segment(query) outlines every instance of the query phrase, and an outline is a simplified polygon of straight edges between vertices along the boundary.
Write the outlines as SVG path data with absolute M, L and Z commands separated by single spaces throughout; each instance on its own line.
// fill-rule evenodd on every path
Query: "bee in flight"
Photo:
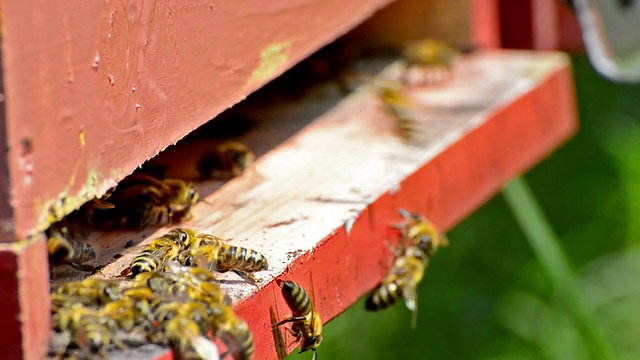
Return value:
M 295 337 L 295 341 L 300 343 L 300 349 L 299 353 L 305 352 L 309 350 L 313 351 L 312 360 L 317 360 L 317 349 L 322 341 L 322 321 L 319 314 L 315 309 L 313 302 L 302 286 L 292 281 L 283 281 L 278 279 L 276 281 L 286 302 L 292 313 L 292 316 L 284 319 L 274 325 L 276 327 L 289 323 L 293 323 L 290 328 L 286 328 L 289 333 Z
M 409 85 L 421 85 L 431 83 L 437 83 L 445 80 L 451 77 L 453 69 L 454 62 L 461 52 L 444 42 L 437 40 L 429 39 L 425 39 L 409 43 L 402 52 L 402 58 L 405 65 L 405 70 L 403 74 L 403 81 Z
M 197 166 L 201 179 L 219 179 L 226 180 L 240 175 L 249 167 L 253 164 L 254 158 L 253 152 L 245 145 L 239 142 L 229 141 L 219 145 L 212 151 L 206 152 L 198 162 Z
M 103 229 L 116 228 L 123 225 L 133 229 L 139 229 L 149 226 L 170 224 L 187 219 L 190 215 L 190 209 L 198 199 L 198 193 L 193 185 L 178 179 L 159 179 L 143 173 L 134 173 L 120 182 L 108 197 L 108 202 L 112 204 L 114 208 L 106 209 L 95 209 L 93 219 L 97 227 Z
M 394 227 L 401 230 L 403 242 L 408 242 L 410 246 L 415 246 L 419 248 L 429 257 L 439 248 L 448 246 L 448 238 L 443 234 L 441 234 L 431 222 L 423 216 L 419 214 L 411 212 L 401 208 L 399 211 L 400 216 L 406 221 L 394 225 Z
M 396 303 L 400 298 L 404 298 L 406 306 L 412 313 L 412 327 L 415 327 L 417 323 L 417 286 L 422 279 L 427 265 L 427 259 L 423 251 L 416 247 L 410 247 L 405 250 L 404 254 L 398 254 L 393 266 L 388 275 L 382 281 L 380 285 L 376 287 L 366 300 L 365 306 L 367 310 L 374 311 L 385 309 Z
M 424 217 L 415 213 L 400 208 L 399 213 L 405 221 L 393 226 L 401 231 L 401 249 L 392 249 L 395 257 L 394 263 L 388 275 L 384 278 L 379 286 L 372 291 L 365 304 L 367 310 L 375 311 L 387 308 L 396 303 L 399 299 L 404 298 L 406 307 L 412 312 L 412 328 L 417 325 L 417 287 L 424 275 L 429 259 L 439 247 L 448 246 L 448 239 L 437 230 L 433 224 Z

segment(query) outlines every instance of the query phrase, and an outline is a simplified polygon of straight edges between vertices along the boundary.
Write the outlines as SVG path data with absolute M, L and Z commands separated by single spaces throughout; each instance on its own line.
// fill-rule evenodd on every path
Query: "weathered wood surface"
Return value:
M 274 281 L 278 277 L 295 280 L 314 292 L 315 302 L 325 322 L 335 317 L 378 283 L 388 269 L 393 256 L 383 242 L 394 237 L 389 225 L 400 220 L 397 211 L 400 206 L 427 215 L 441 230 L 449 229 L 499 190 L 506 181 L 530 167 L 552 151 L 576 130 L 576 119 L 571 74 L 567 57 L 556 53 L 506 52 L 489 52 L 470 55 L 460 60 L 451 81 L 443 85 L 410 89 L 407 93 L 413 104 L 410 109 L 416 122 L 415 140 L 408 144 L 397 136 L 393 120 L 383 109 L 378 99 L 367 86 L 342 99 L 335 86 L 329 85 L 294 103 L 255 108 L 247 114 L 259 120 L 258 126 L 242 139 L 261 155 L 252 169 L 222 186 L 195 206 L 193 219 L 180 225 L 231 239 L 231 243 L 259 250 L 268 257 L 271 269 L 256 274 L 260 288 L 233 282 L 222 285 L 234 300 L 236 310 L 249 324 L 254 335 L 258 359 L 276 359 L 269 314 L 272 307 L 281 319 L 289 313 Z M 113 234 L 93 242 L 102 262 L 119 252 L 124 256 L 105 267 L 98 276 L 112 278 L 129 264 L 137 251 L 121 247 L 132 237 L 126 234 Z M 143 243 L 167 230 L 161 230 L 135 235 L 134 240 L 147 236 Z M 290 136 L 291 129 L 298 129 L 309 124 L 272 150 L 267 148 Z M 385 70 L 386 76 L 395 77 L 398 69 L 393 66 Z
M 21 238 L 47 227 L 49 210 L 57 200 L 66 199 L 54 212 L 62 216 L 96 195 L 101 195 L 145 161 L 251 93 L 307 56 L 357 25 L 391 0 L 340 1 L 312 0 L 292 2 L 288 0 L 227 2 L 197 1 L 186 3 L 167 1 L 100 1 L 66 0 L 53 2 L 33 0 L 1 1 L 2 17 L 2 58 L 4 89 L 1 101 L 6 110 L 6 145 L 9 149 L 7 165 L 10 173 L 10 195 L 0 190 L 0 201 L 13 206 L 16 237 Z

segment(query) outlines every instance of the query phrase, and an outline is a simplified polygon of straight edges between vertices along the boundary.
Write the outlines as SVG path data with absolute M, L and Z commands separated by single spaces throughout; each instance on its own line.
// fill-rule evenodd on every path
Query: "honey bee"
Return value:
M 63 226 L 53 226 L 48 229 L 46 233 L 48 240 L 49 262 L 51 266 L 64 265 L 69 265 L 79 270 L 86 271 L 93 271 L 95 268 L 85 263 L 96 258 L 96 254 L 92 247 L 88 244 L 80 242 L 69 237 L 67 228 Z
M 317 349 L 322 341 L 322 322 L 319 313 L 315 310 L 314 305 L 306 291 L 297 283 L 290 281 L 283 281 L 278 279 L 276 282 L 280 286 L 282 294 L 287 304 L 292 312 L 292 316 L 280 321 L 273 326 L 277 327 L 287 323 L 292 323 L 291 328 L 287 328 L 288 332 L 295 337 L 295 341 L 300 343 L 300 353 L 312 350 L 313 354 L 312 359 L 317 360 Z
M 241 319 L 235 314 L 230 306 L 223 304 L 215 304 L 211 306 L 212 328 L 212 333 L 221 338 L 229 350 L 235 360 L 247 360 L 251 359 L 254 352 L 254 346 L 253 337 L 246 322 Z
M 160 327 L 166 341 L 173 349 L 175 358 L 182 359 L 206 359 L 216 360 L 220 359 L 217 346 L 210 340 L 200 333 L 200 327 L 197 322 L 179 313 L 178 315 L 168 320 L 161 323 Z
M 124 223 L 128 228 L 139 229 L 149 226 L 170 224 L 187 219 L 190 215 L 190 210 L 198 198 L 198 193 L 193 185 L 178 179 L 159 179 L 143 173 L 134 173 L 125 179 L 116 187 L 108 198 L 108 202 L 114 205 L 112 209 L 94 209 L 94 222 L 98 228 L 107 229 L 120 226 Z
M 255 250 L 226 244 L 222 241 L 213 241 L 202 245 L 185 250 L 178 256 L 178 261 L 185 266 L 205 266 L 209 271 L 226 272 L 230 270 L 233 271 L 246 280 L 255 285 L 255 278 L 249 273 L 268 269 L 268 262 L 265 256 L 261 253 Z
M 173 229 L 164 235 L 154 239 L 144 248 L 140 254 L 133 259 L 130 266 L 130 271 L 134 276 L 144 272 L 151 272 L 162 268 L 168 261 L 176 259 L 180 253 L 192 240 L 190 234 L 182 229 Z
M 70 337 L 67 344 L 63 347 L 61 357 L 67 352 L 72 344 L 80 348 L 83 352 L 88 351 L 93 354 L 98 354 L 104 357 L 111 342 L 110 333 L 106 326 L 101 323 L 100 318 L 96 311 L 88 308 L 80 304 L 73 304 L 62 308 L 57 313 L 53 315 L 52 322 L 54 329 L 63 332 L 68 333 Z
M 384 105 L 385 111 L 391 115 L 395 121 L 396 126 L 401 137 L 406 141 L 410 140 L 415 129 L 415 120 L 411 110 L 412 103 L 404 92 L 403 86 L 399 83 L 393 81 L 380 79 L 375 79 L 373 85 L 376 93 Z
M 88 278 L 81 281 L 67 282 L 56 289 L 54 295 L 58 294 L 61 298 L 65 296 L 76 299 L 76 301 L 86 305 L 92 305 L 99 306 L 122 298 L 122 292 L 120 288 L 117 284 L 105 280 L 94 278 Z
M 376 288 L 373 291 L 366 301 L 365 306 L 367 310 L 374 311 L 387 308 L 394 304 L 401 298 L 405 298 L 405 304 L 412 313 L 412 327 L 415 327 L 417 323 L 417 306 L 418 306 L 416 289 L 424 274 L 428 260 L 426 255 L 420 248 L 411 246 L 407 248 L 403 254 L 397 257 L 389 274 L 383 279 L 381 284 Z
M 135 288 L 148 289 L 157 295 L 165 296 L 169 296 L 174 298 L 184 296 L 188 299 L 201 302 L 206 304 L 221 303 L 225 301 L 225 297 L 213 276 L 207 270 L 198 268 L 188 268 L 173 262 L 168 263 L 166 272 L 144 272 L 136 276 L 131 283 L 131 287 Z
M 410 212 L 404 209 L 399 209 L 399 214 L 406 220 L 403 222 L 393 226 L 401 230 L 402 234 L 403 240 L 409 242 L 410 246 L 415 246 L 421 249 L 429 258 L 438 248 L 448 246 L 448 240 L 445 235 L 440 233 L 433 224 L 424 217 L 416 213 Z
M 403 81 L 408 84 L 417 85 L 440 82 L 451 76 L 454 62 L 457 57 L 459 57 L 460 52 L 444 42 L 431 39 L 426 39 L 413 42 L 406 46 L 402 53 L 402 58 L 405 64 L 405 71 L 403 75 Z
M 218 145 L 215 150 L 204 154 L 197 165 L 198 171 L 202 179 L 229 179 L 241 175 L 247 168 L 253 164 L 254 158 L 254 154 L 246 145 L 236 142 L 230 141 Z

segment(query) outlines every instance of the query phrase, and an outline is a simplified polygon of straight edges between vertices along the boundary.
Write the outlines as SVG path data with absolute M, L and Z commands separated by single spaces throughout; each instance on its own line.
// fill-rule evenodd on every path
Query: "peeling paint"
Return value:
M 344 224 L 344 226 L 347 236 L 349 236 L 351 232 L 351 231 L 356 220 L 356 217 L 348 219 Z
M 276 42 L 265 47 L 260 54 L 260 62 L 257 68 L 254 70 L 244 88 L 254 85 L 256 83 L 262 83 L 272 78 L 276 73 L 288 60 L 292 42 L 289 40 L 286 41 Z

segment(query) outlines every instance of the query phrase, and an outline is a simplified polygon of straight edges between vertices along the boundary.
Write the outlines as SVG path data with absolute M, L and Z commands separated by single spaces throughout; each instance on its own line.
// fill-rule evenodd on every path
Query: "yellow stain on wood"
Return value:
M 81 130 L 79 134 L 79 139 L 82 147 L 84 147 L 86 145 L 85 136 L 85 131 L 83 130 Z
M 256 83 L 261 83 L 271 79 L 282 66 L 285 65 L 288 59 L 292 43 L 290 40 L 270 44 L 263 49 L 260 55 L 260 62 L 257 68 L 254 70 L 245 86 L 248 87 Z
M 98 195 L 98 186 L 99 184 L 96 170 L 90 170 L 85 183 L 76 195 L 69 195 L 69 189 L 71 185 L 55 198 L 42 203 L 36 203 L 36 211 L 40 214 L 37 227 L 36 232 L 45 230 L 52 224 L 61 220 L 70 213 L 80 208 L 85 203 Z M 71 182 L 75 180 L 72 177 Z

